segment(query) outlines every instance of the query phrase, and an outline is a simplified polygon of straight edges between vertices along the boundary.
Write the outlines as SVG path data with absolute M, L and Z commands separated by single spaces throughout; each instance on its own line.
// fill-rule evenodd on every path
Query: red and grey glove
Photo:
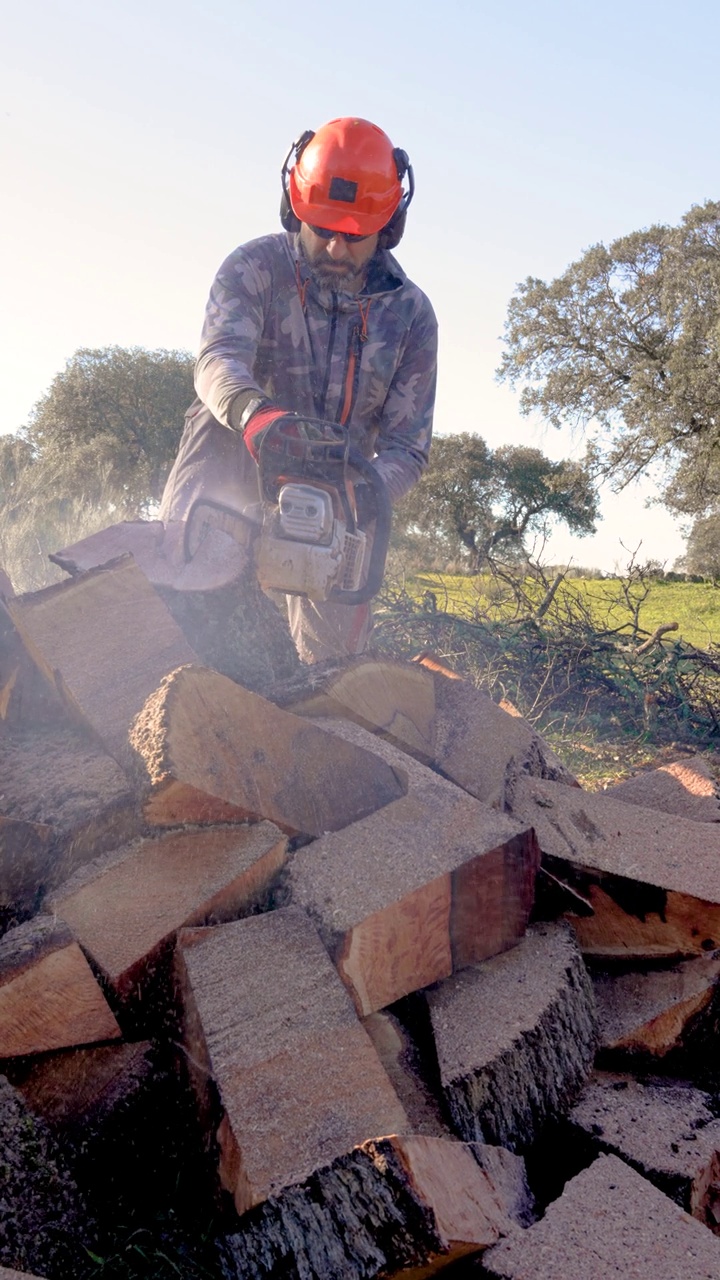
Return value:
M 268 435 L 277 434 L 286 444 L 296 440 L 302 442 L 319 442 L 344 445 L 346 438 L 346 430 L 338 424 L 308 417 L 281 409 L 271 401 L 263 398 L 253 397 L 244 404 L 240 413 L 231 411 L 231 425 L 242 434 L 245 443 L 254 460 L 258 461 L 261 445 Z
M 257 462 L 262 441 L 272 425 L 282 419 L 292 416 L 272 404 L 265 404 L 254 412 L 248 419 L 243 432 L 243 439 L 253 458 Z

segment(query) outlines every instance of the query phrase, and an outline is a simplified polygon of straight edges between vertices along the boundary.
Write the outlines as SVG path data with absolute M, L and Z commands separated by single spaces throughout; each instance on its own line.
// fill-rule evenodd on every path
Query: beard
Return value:
M 306 251 L 305 246 L 301 244 L 302 252 L 313 279 L 319 287 L 335 292 L 344 292 L 353 294 L 359 292 L 363 285 L 367 275 L 368 263 L 360 268 L 349 262 L 333 262 L 324 257 L 314 261 Z

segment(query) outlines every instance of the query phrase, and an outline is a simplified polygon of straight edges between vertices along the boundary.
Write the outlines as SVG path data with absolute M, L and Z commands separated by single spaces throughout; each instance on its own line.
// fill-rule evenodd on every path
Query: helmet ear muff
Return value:
M 292 210 L 287 192 L 284 189 L 281 196 L 280 211 L 280 218 L 282 226 L 284 230 L 291 233 L 295 233 L 299 231 L 301 227 L 301 223 Z
M 386 250 L 392 250 L 398 245 L 404 233 L 406 222 L 406 209 L 401 206 L 386 225 L 380 232 L 378 238 L 378 248 Z
M 413 170 L 406 152 L 400 148 L 394 148 L 393 153 L 398 179 L 401 183 L 407 176 L 408 188 L 401 198 L 399 205 L 392 217 L 379 234 L 378 247 L 382 249 L 390 250 L 397 247 L 405 231 L 407 210 L 414 194 L 414 177 Z
M 293 233 L 298 232 L 302 224 L 293 211 L 288 190 L 288 177 L 291 167 L 298 162 L 305 148 L 314 136 L 314 130 L 306 130 L 301 136 L 292 143 L 285 158 L 281 172 L 282 191 L 280 209 L 280 220 L 285 231 Z

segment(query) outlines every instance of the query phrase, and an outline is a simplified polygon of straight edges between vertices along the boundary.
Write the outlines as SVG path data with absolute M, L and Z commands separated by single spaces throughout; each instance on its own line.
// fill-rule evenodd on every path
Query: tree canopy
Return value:
M 481 437 L 466 433 L 436 437 L 433 443 L 431 464 L 419 483 L 396 509 L 396 527 L 399 539 L 423 540 L 447 560 L 462 556 L 473 572 L 499 556 L 516 559 L 525 552 L 525 540 L 530 534 L 546 534 L 552 522 L 564 522 L 570 530 L 581 535 L 594 532 L 598 501 L 587 465 L 568 461 L 553 462 L 535 448 L 507 446 L 492 451 Z
M 182 433 L 184 414 L 193 397 L 193 358 L 188 352 L 112 347 L 78 350 L 56 376 L 45 396 L 37 403 L 21 436 L 31 446 L 33 461 L 54 474 L 58 490 L 65 497 L 80 497 L 94 503 L 103 495 L 110 495 L 118 513 L 139 514 L 160 497 Z
M 695 520 L 689 535 L 684 555 L 676 563 L 676 568 L 681 568 L 692 575 L 698 575 L 716 582 L 720 581 L 720 512 L 715 511 Z
M 658 225 L 592 247 L 550 284 L 531 276 L 519 285 L 509 305 L 505 334 L 506 348 L 497 377 L 522 388 L 520 404 L 524 413 L 538 412 L 556 426 L 567 422 L 591 433 L 602 471 L 621 486 L 658 463 L 664 477 L 663 500 L 669 508 L 688 513 L 702 512 L 720 497 L 720 201 L 692 207 L 677 227 Z

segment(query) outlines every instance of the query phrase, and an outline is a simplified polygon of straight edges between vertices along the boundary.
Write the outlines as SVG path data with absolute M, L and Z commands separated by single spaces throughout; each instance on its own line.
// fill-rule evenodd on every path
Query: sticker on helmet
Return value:
M 329 190 L 329 199 L 347 203 L 354 203 L 357 195 L 358 183 L 347 179 L 335 176 L 331 179 Z

